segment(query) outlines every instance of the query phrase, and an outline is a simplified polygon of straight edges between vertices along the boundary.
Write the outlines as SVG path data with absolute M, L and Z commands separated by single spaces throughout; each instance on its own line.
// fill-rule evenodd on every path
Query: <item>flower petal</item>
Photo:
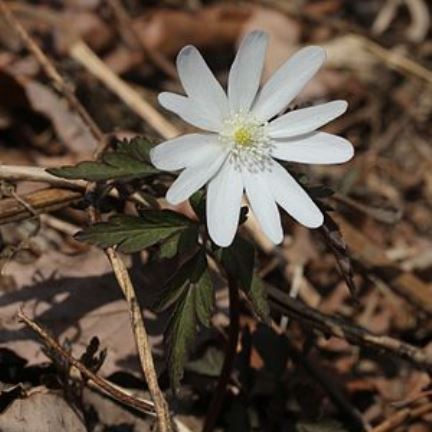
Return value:
M 203 186 L 218 172 L 227 156 L 227 150 L 215 158 L 213 157 L 196 166 L 187 167 L 177 178 L 170 187 L 166 194 L 166 198 L 169 203 L 173 205 L 176 205 L 188 199 L 189 197 Z
M 248 34 L 241 43 L 234 61 L 231 67 L 228 79 L 228 98 L 230 107 L 232 112 L 237 112 L 241 110 L 248 112 L 254 100 L 258 90 L 265 58 L 265 53 L 268 40 L 268 36 L 263 31 L 255 31 Z
M 164 142 L 153 148 L 150 153 L 151 162 L 159 169 L 169 171 L 173 171 L 185 168 L 191 166 L 196 166 L 207 161 L 215 158 L 219 155 L 223 153 L 224 149 L 220 143 L 216 134 L 188 134 Z
M 188 97 L 168 92 L 163 92 L 158 95 L 159 104 L 169 111 L 173 112 L 188 123 L 198 128 L 214 132 L 219 132 L 222 126 L 220 119 L 216 116 L 210 114 L 200 108 L 199 104 L 195 103 Z
M 216 79 L 198 50 L 193 46 L 190 45 L 183 48 L 179 53 L 177 57 L 177 68 L 180 80 L 186 93 L 200 108 L 210 115 L 222 122 L 228 113 L 228 101 L 225 92 L 220 84 Z
M 272 156 L 275 158 L 291 162 L 305 163 L 310 164 L 333 164 L 346 162 L 352 158 L 354 154 L 354 149 L 351 143 L 347 140 L 339 136 L 321 132 L 314 132 L 314 133 L 291 139 L 273 141 Z
M 207 190 L 206 210 L 207 214 L 207 223 L 210 236 L 215 243 L 222 247 L 226 247 L 231 244 L 235 235 L 238 226 L 243 188 L 242 175 L 228 159 L 216 176 L 210 181 Z
M 243 179 L 246 193 L 250 206 L 260 225 L 263 231 L 270 240 L 275 244 L 281 243 L 283 239 L 283 232 L 281 223 L 280 214 L 273 196 L 269 192 L 270 188 L 264 176 L 259 173 L 251 173 L 246 170 L 243 173 Z
M 290 174 L 279 164 L 274 161 L 271 172 L 266 173 L 268 183 L 272 187 L 268 190 L 273 196 L 276 201 L 290 216 L 303 225 L 310 228 L 316 228 L 322 225 L 324 219 L 322 213 L 309 196 Z
M 287 107 L 290 103 L 300 92 L 305 85 L 316 73 L 325 61 L 325 52 L 321 47 L 315 46 L 310 46 L 300 50 L 284 63 L 271 77 L 264 86 L 259 94 L 256 102 L 253 107 L 252 111 L 259 120 L 266 121 L 273 117 Z
M 287 138 L 312 132 L 343 114 L 346 110 L 348 105 L 346 101 L 341 100 L 337 100 L 328 103 L 301 109 L 290 112 L 272 121 L 268 126 L 267 131 L 270 137 L 275 138 Z

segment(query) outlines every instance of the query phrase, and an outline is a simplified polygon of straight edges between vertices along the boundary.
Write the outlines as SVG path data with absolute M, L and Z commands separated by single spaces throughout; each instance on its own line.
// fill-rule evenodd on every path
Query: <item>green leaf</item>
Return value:
M 161 291 L 161 293 L 156 301 L 152 306 L 153 311 L 160 312 L 165 310 L 172 306 L 189 286 L 194 275 L 194 273 L 197 274 L 199 280 L 199 270 L 204 271 L 202 264 L 202 259 L 203 251 L 199 250 L 183 262 L 168 280 L 165 284 Z
M 117 151 L 123 153 L 127 154 L 134 158 L 138 160 L 145 161 L 150 163 L 150 150 L 152 149 L 153 145 L 147 138 L 138 136 L 131 139 L 124 139 L 118 142 L 117 147 Z
M 179 231 L 187 229 L 193 222 L 184 216 L 169 210 L 153 210 L 144 212 L 139 216 L 118 215 L 113 217 L 107 222 L 95 224 L 80 232 L 75 236 L 79 240 L 88 242 L 103 248 L 117 246 L 119 251 L 126 253 L 132 253 L 140 251 L 174 234 Z
M 236 278 L 240 283 L 241 287 L 244 291 L 248 291 L 251 286 L 255 259 L 255 250 L 252 244 L 240 236 L 236 236 L 231 246 L 223 250 L 222 255 L 222 263 L 225 269 L 231 276 Z
M 182 284 L 170 287 L 170 291 L 171 301 L 174 296 L 178 301 L 168 327 L 166 335 L 166 339 L 168 348 L 168 358 L 171 382 L 174 389 L 178 387 L 180 381 L 183 375 L 185 365 L 188 357 L 189 351 L 195 340 L 198 325 L 201 324 L 207 326 L 209 325 L 214 303 L 214 292 L 210 276 L 207 267 L 205 252 L 201 249 L 192 260 L 187 263 L 187 270 L 194 270 L 187 273 L 183 270 L 183 274 L 188 274 L 189 278 Z M 178 282 L 182 282 L 180 277 Z
M 191 288 L 193 292 L 194 297 L 195 309 L 196 314 L 199 321 L 203 326 L 210 327 L 210 320 L 213 308 L 214 302 L 214 296 L 213 285 L 211 280 L 210 275 L 207 269 L 205 269 L 198 281 Z
M 160 247 L 159 253 L 158 255 L 160 259 L 170 259 L 177 255 L 178 249 L 178 245 L 181 234 L 181 232 L 176 232 L 175 234 L 170 237 L 169 237 L 163 241 Z
M 61 177 L 71 179 L 82 179 L 90 181 L 115 180 L 141 178 L 157 173 L 157 169 L 151 165 L 149 158 L 149 152 L 151 148 L 149 141 L 141 137 L 137 137 L 130 140 L 124 140 L 119 142 L 115 151 L 104 154 L 100 161 L 87 161 L 81 162 L 74 166 L 65 166 L 58 168 L 48 169 L 47 171 L 52 174 Z
M 249 290 L 245 290 L 245 293 L 252 303 L 255 312 L 264 322 L 268 323 L 270 320 L 270 309 L 267 298 L 267 291 L 264 283 L 261 278 L 254 274 L 251 285 Z
M 190 348 L 193 344 L 196 336 L 196 329 L 197 323 L 194 308 L 193 297 L 191 290 L 187 290 L 178 303 L 171 321 L 168 338 L 169 352 L 168 356 L 170 376 L 171 382 L 174 389 L 178 387 L 180 381 L 183 376 L 185 363 L 186 363 Z

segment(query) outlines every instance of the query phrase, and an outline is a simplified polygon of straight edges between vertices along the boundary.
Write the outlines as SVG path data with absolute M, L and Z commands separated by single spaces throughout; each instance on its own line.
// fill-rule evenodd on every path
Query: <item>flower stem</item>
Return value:
M 215 426 L 221 411 L 228 384 L 230 379 L 234 363 L 238 341 L 240 328 L 239 323 L 240 313 L 238 284 L 236 278 L 228 274 L 229 304 L 229 310 L 230 320 L 228 332 L 228 338 L 225 358 L 215 393 L 206 417 L 202 432 L 212 432 Z

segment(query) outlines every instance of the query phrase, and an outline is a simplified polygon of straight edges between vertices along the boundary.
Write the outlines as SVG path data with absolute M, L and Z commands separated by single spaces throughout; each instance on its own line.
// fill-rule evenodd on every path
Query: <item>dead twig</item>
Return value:
M 155 414 L 154 405 L 152 402 L 134 397 L 127 393 L 123 390 L 102 378 L 90 370 L 70 354 L 43 328 L 37 323 L 25 315 L 22 310 L 18 312 L 18 318 L 22 321 L 41 338 L 45 346 L 54 352 L 78 370 L 85 379 L 87 385 L 87 380 L 91 380 L 96 388 L 104 393 L 109 395 L 115 399 L 126 405 L 134 408 L 144 413 L 153 415 Z
M 68 206 L 75 202 L 79 201 L 82 197 L 82 193 L 71 190 L 56 188 L 49 188 L 22 195 L 21 198 L 39 214 L 53 212 Z M 25 206 L 12 197 L 0 200 L 0 225 L 12 222 L 16 222 L 30 218 L 35 215 Z
M 409 362 L 417 368 L 426 370 L 432 373 L 432 357 L 422 350 L 416 347 L 401 341 L 397 339 L 386 336 L 376 335 L 369 331 L 361 327 L 346 322 L 338 317 L 328 316 L 298 301 L 293 299 L 287 294 L 272 286 L 268 286 L 269 300 L 273 309 L 289 316 L 296 320 L 306 324 L 311 328 L 322 331 L 323 333 L 344 339 L 353 344 L 392 354 Z
M 137 300 L 134 288 L 125 264 L 114 250 L 110 248 L 106 252 L 119 284 L 128 303 L 132 327 L 135 337 L 135 342 L 150 392 L 155 403 L 155 407 L 158 414 L 158 422 L 160 431 L 172 431 L 171 418 L 168 405 L 162 392 L 159 387 L 157 377 L 151 352 L 151 348 L 145 327 L 141 309 Z M 149 374 L 148 370 L 154 372 Z
M 12 182 L 19 181 L 30 181 L 47 183 L 53 186 L 64 187 L 69 189 L 82 190 L 87 186 L 87 182 L 80 180 L 71 180 L 65 179 L 49 174 L 44 168 L 32 166 L 2 165 L 0 165 L 0 180 L 4 180 Z
M 66 207 L 84 197 L 86 193 L 88 183 L 84 181 L 79 181 L 63 179 L 50 175 L 44 168 L 36 167 L 0 165 L 0 180 L 13 181 L 30 181 L 47 183 L 55 187 L 38 190 L 21 196 L 40 214 L 49 213 Z M 10 198 L 0 199 L 0 225 L 11 222 L 22 221 L 34 215 L 26 209 L 20 203 L 12 202 Z M 146 199 L 142 197 L 138 191 L 124 198 L 128 201 L 143 206 L 149 205 Z M 120 194 L 116 188 L 111 188 L 108 193 L 109 196 L 116 199 L 120 198 Z
M 70 51 L 71 57 L 83 66 L 89 72 L 103 82 L 103 84 L 113 92 L 132 110 L 152 126 L 159 134 L 165 138 L 173 138 L 179 134 L 177 128 L 168 121 L 150 104 L 143 99 L 133 88 L 120 78 L 98 57 L 84 41 L 78 41 L 71 46 Z

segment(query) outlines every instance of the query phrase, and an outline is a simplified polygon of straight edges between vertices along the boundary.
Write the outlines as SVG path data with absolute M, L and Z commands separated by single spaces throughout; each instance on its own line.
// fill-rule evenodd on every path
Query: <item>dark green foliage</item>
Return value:
M 182 377 L 189 351 L 195 340 L 198 324 L 209 326 L 214 303 L 214 294 L 212 282 L 207 267 L 207 263 L 204 251 L 200 250 L 182 266 L 167 286 L 157 306 L 160 310 L 176 304 L 166 333 L 166 341 L 168 349 L 168 356 L 170 376 L 173 389 L 177 388 Z
M 47 170 L 50 173 L 57 176 L 70 179 L 83 179 L 89 181 L 128 180 L 145 177 L 157 173 L 157 169 L 151 165 L 149 158 L 149 152 L 151 148 L 151 144 L 145 138 L 137 137 L 130 140 L 124 140 L 119 142 L 115 151 L 104 154 L 100 161 L 87 161 L 81 162 L 74 166 L 65 166 Z
M 189 227 L 176 233 L 170 237 L 167 238 L 162 244 L 159 253 L 159 258 L 164 258 L 169 259 L 174 257 L 179 254 L 188 254 L 197 247 L 198 243 L 198 235 L 199 225 L 192 223 Z
M 258 276 L 254 274 L 255 252 L 255 248 L 250 242 L 237 235 L 231 246 L 223 250 L 222 255 L 222 263 L 226 271 L 240 283 L 240 287 L 248 297 L 254 306 L 254 310 L 259 317 L 266 322 L 269 320 L 270 312 L 269 306 L 267 300 L 267 293 L 263 282 Z
M 154 210 L 141 212 L 141 216 L 118 215 L 113 217 L 107 222 L 99 223 L 95 224 L 80 232 L 75 236 L 79 240 L 88 242 L 103 248 L 117 246 L 118 250 L 125 253 L 133 253 L 144 249 L 180 231 L 187 229 L 194 223 L 184 216 L 169 210 L 158 211 Z
M 161 259 L 170 259 L 177 255 L 178 249 L 178 245 L 181 233 L 182 232 L 176 232 L 176 233 L 169 237 L 164 240 L 161 245 L 158 256 Z
M 241 288 L 245 291 L 248 291 L 252 282 L 255 258 L 255 250 L 253 246 L 250 242 L 239 236 L 236 236 L 231 246 L 223 250 L 222 255 L 222 263 L 225 269 L 231 276 L 236 278 L 240 283 Z

